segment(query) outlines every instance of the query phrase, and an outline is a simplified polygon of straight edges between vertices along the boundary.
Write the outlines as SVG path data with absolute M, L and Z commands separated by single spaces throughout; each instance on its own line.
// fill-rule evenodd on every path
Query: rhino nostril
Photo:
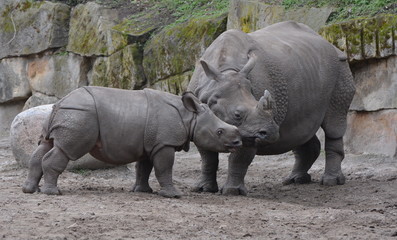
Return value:
M 243 143 L 239 140 L 236 140 L 231 143 L 235 146 L 238 146 L 242 144 Z
M 265 131 L 260 131 L 259 134 L 261 137 L 266 137 L 267 136 L 267 132 Z

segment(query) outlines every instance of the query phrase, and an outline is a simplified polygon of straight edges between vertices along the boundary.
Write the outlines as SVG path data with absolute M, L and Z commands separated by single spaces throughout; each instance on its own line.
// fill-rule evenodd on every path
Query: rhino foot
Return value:
M 224 195 L 231 195 L 235 196 L 240 195 L 246 196 L 248 192 L 247 188 L 243 185 L 240 185 L 236 187 L 228 186 L 226 186 L 226 185 L 222 187 L 221 192 Z
M 62 195 L 61 191 L 56 187 L 44 187 L 46 186 L 42 187 L 41 192 L 48 195 Z
M 302 184 L 310 183 L 311 182 L 311 178 L 310 174 L 306 173 L 292 173 L 282 181 L 283 185 L 288 185 L 293 183 Z
M 151 187 L 147 185 L 148 186 L 138 185 L 134 185 L 134 187 L 132 189 L 133 192 L 141 192 L 152 193 L 153 191 Z
M 172 186 L 173 187 L 167 187 L 161 188 L 161 190 L 157 193 L 160 195 L 164 197 L 171 198 L 180 198 L 182 196 L 182 192 L 176 188 Z
M 341 185 L 345 184 L 345 177 L 341 171 L 340 173 L 335 176 L 336 175 L 333 175 L 325 173 L 324 174 L 321 179 L 320 183 L 321 185 L 330 186 Z
M 40 189 L 37 184 L 35 184 L 27 181 L 23 184 L 22 189 L 22 191 L 25 193 L 29 193 L 40 192 Z
M 190 190 L 193 192 L 208 192 L 215 193 L 219 191 L 218 185 L 216 181 L 215 182 L 206 180 L 201 180 Z

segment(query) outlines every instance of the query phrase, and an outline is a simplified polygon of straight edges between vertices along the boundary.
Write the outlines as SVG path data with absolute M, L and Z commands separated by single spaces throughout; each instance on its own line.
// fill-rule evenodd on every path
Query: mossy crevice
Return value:
M 397 54 L 396 49 L 396 43 L 397 15 L 388 14 L 386 15 L 381 15 L 371 18 L 360 18 L 344 22 L 323 27 L 319 32 L 324 38 L 346 53 L 350 62 L 363 60 L 373 58 L 382 58 Z

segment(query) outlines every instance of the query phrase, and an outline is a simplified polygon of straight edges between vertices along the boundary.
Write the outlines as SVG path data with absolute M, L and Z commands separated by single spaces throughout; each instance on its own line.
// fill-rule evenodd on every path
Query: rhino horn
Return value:
M 221 78 L 222 73 L 219 70 L 212 66 L 204 60 L 200 60 L 200 62 L 204 70 L 207 77 L 214 80 L 219 81 Z
M 271 96 L 270 92 L 267 89 L 266 91 L 265 89 L 264 94 L 260 99 L 258 104 L 258 108 L 265 110 L 271 110 L 275 108 L 275 103 L 272 97 Z
M 248 60 L 244 67 L 240 70 L 240 74 L 241 73 L 246 76 L 248 76 L 248 75 L 254 67 L 256 63 L 257 58 L 255 54 L 252 52 L 248 54 Z

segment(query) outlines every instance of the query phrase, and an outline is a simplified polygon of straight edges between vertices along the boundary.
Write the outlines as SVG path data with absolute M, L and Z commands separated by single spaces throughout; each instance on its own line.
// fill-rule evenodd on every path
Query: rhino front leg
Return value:
M 171 147 L 164 147 L 156 153 L 153 159 L 153 164 L 155 172 L 156 177 L 159 183 L 161 188 L 158 194 L 165 197 L 174 198 L 178 198 L 182 196 L 182 194 L 173 184 L 172 175 L 175 153 L 175 149 Z
M 256 148 L 243 148 L 238 150 L 234 153 L 230 154 L 229 158 L 228 167 L 228 173 L 227 180 L 225 184 L 221 190 L 222 194 L 227 195 L 247 195 L 247 190 L 244 183 L 244 179 L 249 166 L 255 156 L 256 152 Z
M 192 189 L 193 192 L 210 192 L 215 193 L 219 190 L 217 182 L 217 173 L 219 162 L 219 154 L 216 152 L 209 151 L 198 148 L 202 160 L 201 171 L 201 175 L 199 180 Z
M 296 183 L 302 184 L 311 182 L 311 176 L 307 173 L 315 161 L 318 157 L 320 153 L 321 145 L 316 135 L 314 135 L 309 141 L 293 150 L 295 157 L 295 163 L 293 169 L 291 173 L 288 177 L 283 180 L 283 184 L 285 185 L 289 184 Z
M 136 181 L 134 186 L 133 187 L 132 191 L 137 192 L 147 192 L 152 193 L 153 191 L 148 182 L 150 174 L 153 168 L 153 165 L 149 159 L 146 159 L 135 163 L 136 175 Z
M 67 157 L 59 147 L 55 146 L 43 157 L 42 167 L 43 169 L 44 184 L 41 190 L 44 193 L 50 195 L 57 195 L 61 194 L 57 186 L 58 177 L 66 168 L 69 161 Z
M 32 193 L 40 191 L 39 187 L 38 185 L 41 179 L 43 174 L 42 167 L 42 160 L 44 156 L 53 146 L 51 143 L 43 139 L 37 149 L 33 153 L 29 162 L 29 170 L 27 179 L 23 185 L 21 190 L 25 193 Z
M 343 185 L 345 182 L 345 177 L 342 172 L 341 167 L 341 163 L 344 158 L 343 138 L 331 139 L 333 138 L 325 137 L 325 146 L 326 158 L 325 171 L 323 175 L 321 180 L 321 184 L 330 186 L 337 185 Z

